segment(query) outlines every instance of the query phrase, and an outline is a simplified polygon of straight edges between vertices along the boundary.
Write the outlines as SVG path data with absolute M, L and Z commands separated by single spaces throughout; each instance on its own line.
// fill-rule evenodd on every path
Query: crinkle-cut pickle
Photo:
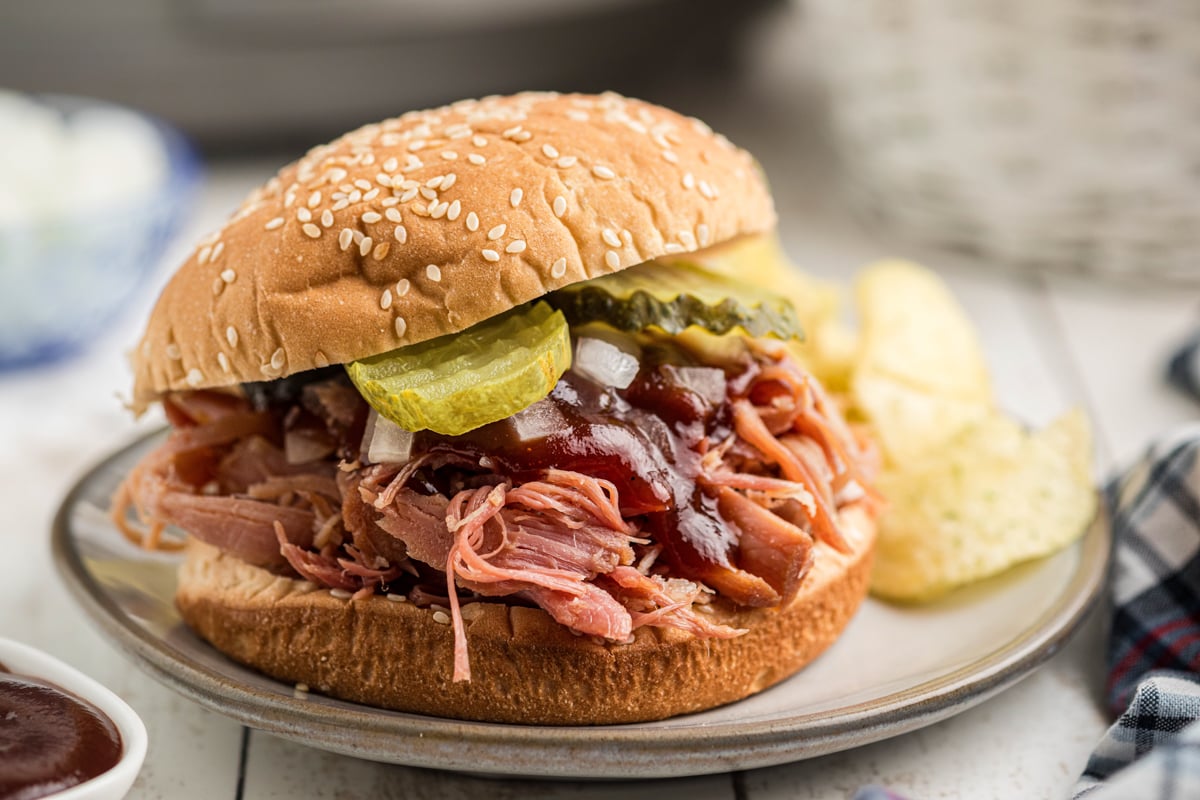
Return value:
M 547 395 L 571 364 L 571 345 L 568 325 L 562 313 L 541 302 L 484 321 L 466 330 L 347 364 L 349 376 L 367 402 L 380 414 L 408 431 L 430 430 L 444 435 L 459 435 L 489 423 L 509 417 Z
M 719 335 L 740 329 L 755 337 L 767 336 L 782 339 L 803 339 L 803 328 L 790 301 L 763 288 L 685 261 L 660 262 L 650 261 L 619 272 L 567 286 L 548 295 L 545 300 L 564 313 L 571 326 L 601 321 L 626 332 L 637 332 L 652 326 L 677 335 L 693 325 Z

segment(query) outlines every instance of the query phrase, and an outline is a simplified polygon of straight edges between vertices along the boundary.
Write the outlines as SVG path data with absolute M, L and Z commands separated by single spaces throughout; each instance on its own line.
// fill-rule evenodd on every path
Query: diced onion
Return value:
M 410 460 L 414 435 L 371 409 L 365 428 L 362 449 L 369 463 L 406 463 Z
M 598 338 L 582 337 L 577 339 L 572 367 L 575 372 L 601 385 L 623 390 L 630 385 L 636 376 L 640 366 L 638 359 L 633 355 L 621 349 L 612 343 Z
M 547 399 L 543 399 L 514 414 L 507 421 L 519 441 L 524 442 L 542 439 L 553 433 L 568 428 L 567 421 L 554 403 Z
M 333 446 L 327 441 L 315 438 L 304 431 L 290 431 L 285 434 L 284 441 L 285 457 L 289 464 L 301 464 L 313 462 L 323 458 L 333 452 Z
M 712 405 L 718 405 L 724 401 L 727 388 L 727 379 L 723 369 L 712 367 L 684 366 L 675 368 L 675 373 L 682 385 Z

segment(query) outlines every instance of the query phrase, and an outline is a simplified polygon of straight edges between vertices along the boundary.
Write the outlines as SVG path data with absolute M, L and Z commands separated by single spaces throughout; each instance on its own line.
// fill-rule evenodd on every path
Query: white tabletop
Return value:
M 0 377 L 0 494 L 10 519 L 0 532 L 0 634 L 46 649 L 96 678 L 126 698 L 144 718 L 151 736 L 148 759 L 130 797 L 215 800 L 245 797 L 504 797 L 782 800 L 786 798 L 844 798 L 865 783 L 880 783 L 914 798 L 1064 797 L 1106 724 L 1099 698 L 1104 670 L 1101 615 L 1095 615 L 1071 644 L 1019 685 L 963 714 L 920 731 L 848 752 L 779 767 L 677 780 L 623 784 L 516 781 L 496 785 L 483 779 L 372 763 L 313 750 L 238 725 L 173 694 L 137 670 L 98 634 L 55 576 L 47 543 L 50 520 L 63 493 L 88 466 L 156 421 L 130 419 L 117 398 L 130 382 L 122 351 L 133 342 L 153 292 L 148 289 L 119 328 L 78 361 Z M 682 101 L 759 156 L 773 180 L 786 247 L 798 265 L 844 281 L 856 267 L 881 256 L 912 256 L 942 273 L 978 325 L 1003 406 L 1031 423 L 1042 424 L 1072 404 L 1085 406 L 1095 425 L 1099 474 L 1136 454 L 1156 435 L 1200 412 L 1162 383 L 1163 360 L 1195 323 L 1196 293 L 1036 276 L 1013 277 L 960 256 L 921 251 L 862 228 L 840 208 L 823 160 L 810 158 L 805 110 L 787 101 L 788 76 L 770 70 L 754 75 L 755 86 Z M 164 262 L 164 272 L 179 260 L 187 244 L 218 224 L 245 192 L 279 166 L 277 160 L 214 165 L 195 214 Z

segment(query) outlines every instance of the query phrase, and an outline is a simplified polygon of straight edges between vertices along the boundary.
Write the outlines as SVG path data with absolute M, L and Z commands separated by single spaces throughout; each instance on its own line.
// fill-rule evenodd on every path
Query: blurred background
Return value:
M 253 186 L 312 145 L 365 122 L 465 97 L 530 89 L 613 90 L 655 101 L 703 118 L 762 159 L 787 223 L 804 220 L 803 266 L 841 276 L 858 261 L 885 253 L 948 252 L 991 271 L 1020 275 L 1065 274 L 1137 284 L 1200 286 L 1200 6 L 1185 0 L 867 0 L 850 4 L 833 0 L 440 0 L 113 0 L 103 3 L 45 0 L 0 5 L 0 87 L 15 91 L 0 108 L 0 235 L 0 278 L 15 291 L 0 294 L 0 364 L 36 364 L 78 349 L 120 313 L 140 320 L 147 298 L 175 262 L 169 243 L 195 240 Z M 78 120 L 81 102 L 106 102 L 149 116 L 138 120 Z M 14 344 L 23 335 L 47 337 L 70 318 L 60 341 Z M 44 288 L 48 261 L 72 278 Z M 54 111 L 39 114 L 14 100 L 28 98 Z M 26 300 L 39 292 L 57 297 L 59 304 Z M 53 190 L 67 174 L 76 191 Z

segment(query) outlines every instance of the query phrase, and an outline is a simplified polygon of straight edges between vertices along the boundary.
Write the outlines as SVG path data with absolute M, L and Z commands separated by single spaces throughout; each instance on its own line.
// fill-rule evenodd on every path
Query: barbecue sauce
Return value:
M 641 516 L 682 574 L 700 576 L 712 566 L 735 567 L 737 533 L 720 517 L 715 499 L 705 494 L 696 484 L 704 451 L 731 434 L 728 378 L 722 369 L 692 365 L 675 352 L 644 353 L 638 374 L 626 390 L 603 386 L 568 370 L 548 397 L 511 419 L 493 423 L 457 437 L 442 437 L 425 431 L 414 440 L 414 456 L 422 452 L 448 452 L 471 459 L 490 459 L 497 471 L 518 482 L 537 480 L 544 470 L 556 467 L 578 471 L 610 482 L 617 488 L 623 516 Z M 455 489 L 429 480 L 427 487 L 451 495 Z M 533 434 L 521 431 L 522 426 L 533 427 Z
M 34 800 L 82 783 L 107 771 L 117 764 L 122 754 L 122 742 L 114 723 L 94 705 L 48 682 L 32 677 L 12 674 L 0 663 L 0 800 Z

